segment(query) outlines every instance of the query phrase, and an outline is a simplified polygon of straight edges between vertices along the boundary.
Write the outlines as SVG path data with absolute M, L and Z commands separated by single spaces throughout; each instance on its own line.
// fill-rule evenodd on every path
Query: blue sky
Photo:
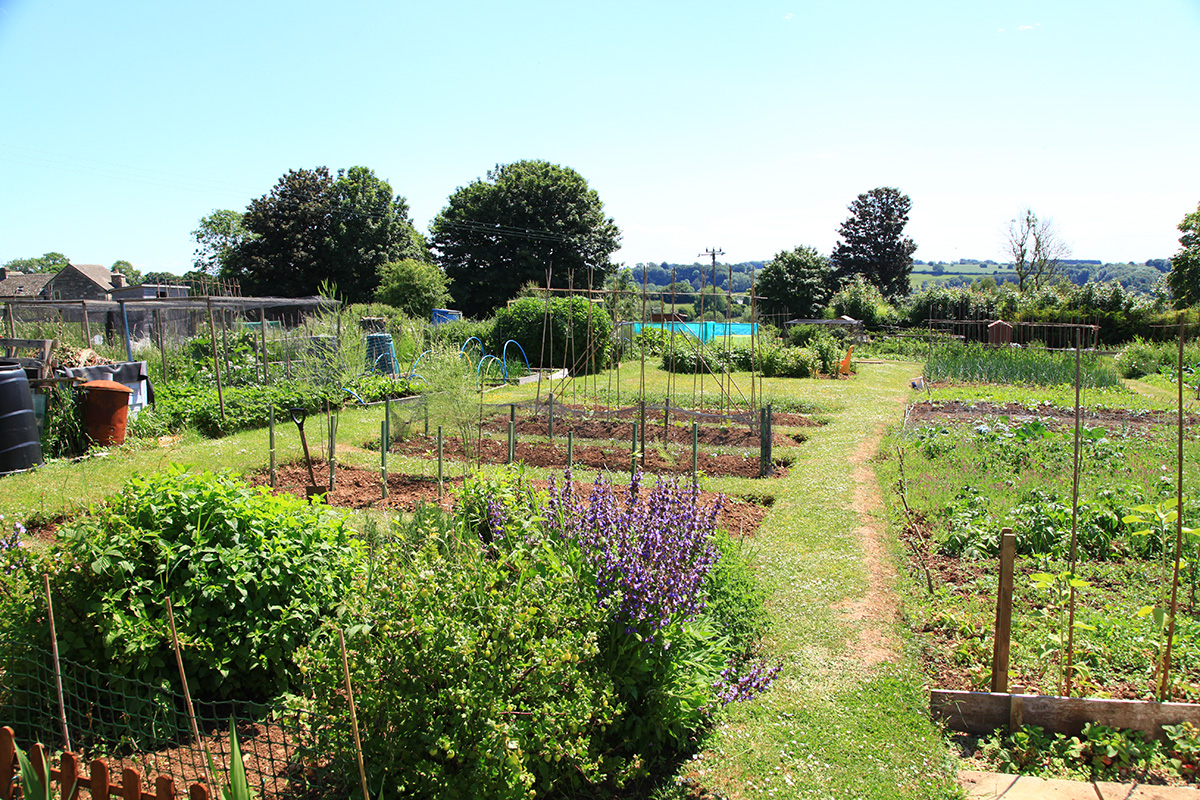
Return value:
M 1200 0 L 897 3 L 850 0 L 770 0 L 766 2 L 356 2 L 213 0 L 204 3 L 0 0 L 0 262 L 59 250 L 79 264 L 128 260 L 143 270 L 189 270 L 196 221 L 216 208 L 242 209 L 292 168 L 368 166 L 408 200 L 415 225 L 424 230 L 452 192 L 497 164 L 534 157 L 570 166 L 586 177 L 624 233 L 618 261 L 691 262 L 708 247 L 722 247 L 731 261 L 762 259 L 804 243 L 828 254 L 855 195 L 878 186 L 897 186 L 914 201 L 909 229 L 922 259 L 1002 258 L 1002 228 L 1026 206 L 1053 220 L 1077 258 L 1142 261 L 1176 252 L 1179 221 L 1200 202 Z

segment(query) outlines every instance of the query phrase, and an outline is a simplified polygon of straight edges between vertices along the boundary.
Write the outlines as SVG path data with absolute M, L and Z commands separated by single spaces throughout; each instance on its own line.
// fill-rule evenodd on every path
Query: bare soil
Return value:
M 573 464 L 587 469 L 627 472 L 631 469 L 631 437 L 629 443 L 593 444 L 575 443 L 573 450 Z M 700 451 L 697 456 L 697 469 L 706 475 L 760 478 L 760 462 L 757 453 L 724 453 L 719 450 L 713 451 Z M 537 468 L 563 469 L 567 466 L 568 452 L 566 436 L 560 437 L 556 426 L 555 442 L 530 442 L 517 440 L 515 447 L 515 461 Z M 692 472 L 691 449 L 654 445 L 648 443 L 643 458 L 639 458 L 638 467 L 642 472 L 657 474 L 684 474 Z M 506 463 L 508 459 L 508 444 L 506 440 L 484 438 L 477 444 L 479 452 L 466 455 L 460 437 L 444 437 L 443 442 L 443 457 L 450 460 L 492 464 Z M 419 437 L 392 443 L 391 452 L 433 460 L 437 458 L 436 443 L 431 439 Z M 766 477 L 782 477 L 792 460 L 784 455 L 774 457 L 771 473 Z
M 912 423 L 935 422 L 941 420 L 965 423 L 990 420 L 1000 416 L 1006 416 L 1019 423 L 1039 419 L 1046 421 L 1051 428 L 1074 425 L 1074 411 L 1049 405 L 1029 406 L 1017 403 L 1002 404 L 951 400 L 934 402 L 924 401 L 911 404 L 908 413 L 908 421 Z M 1090 427 L 1103 426 L 1110 429 L 1137 428 L 1177 424 L 1176 412 L 1152 411 L 1133 411 L 1126 409 L 1107 409 L 1094 407 L 1081 410 L 1081 420 Z M 1200 421 L 1200 415 L 1185 414 L 1185 426 L 1193 430 Z
M 632 442 L 634 421 L 560 419 L 555 418 L 554 435 L 565 437 L 569 431 L 578 439 L 606 440 Z M 697 442 L 702 445 L 723 447 L 756 448 L 760 446 L 760 436 L 757 428 L 733 425 L 724 426 L 705 424 L 697 427 Z M 674 424 L 664 427 L 660 419 L 648 415 L 644 438 L 647 443 L 672 443 L 691 446 L 692 428 Z M 517 436 L 535 436 L 544 437 L 549 435 L 549 419 L 524 418 L 516 420 L 515 431 Z M 775 430 L 772 437 L 773 445 L 791 446 L 808 440 L 803 433 L 786 434 Z M 484 431 L 506 435 L 508 420 L 494 418 L 484 424 Z M 773 425 L 783 426 L 777 415 L 773 415 Z M 808 424 L 799 427 L 807 427 L 816 424 L 802 417 Z
M 437 481 L 434 477 L 388 474 L 388 497 L 383 499 L 380 474 L 372 470 L 346 466 L 335 469 L 335 489 L 325 494 L 326 503 L 336 507 L 411 510 L 419 504 L 438 504 L 447 509 L 452 508 L 454 489 L 463 483 L 462 477 L 446 478 L 443 482 L 443 496 L 439 501 Z M 755 533 L 773 500 L 769 494 L 745 498 L 725 496 L 717 521 L 719 525 L 732 533 L 748 536 Z M 302 460 L 277 467 L 277 492 L 303 497 L 309 481 L 307 469 Z M 252 485 L 266 485 L 270 478 L 265 471 L 246 476 Z M 319 480 L 328 481 L 328 466 L 323 462 L 313 462 Z M 715 493 L 700 491 L 699 500 L 703 506 L 713 502 L 720 496 Z M 589 494 L 591 483 L 578 482 L 576 491 L 586 498 Z M 530 482 L 535 489 L 546 489 L 547 481 Z
M 861 442 L 849 459 L 853 469 L 853 492 L 851 508 L 860 522 L 854 531 L 862 551 L 868 579 L 867 590 L 863 597 L 842 602 L 838 607 L 846 613 L 849 619 L 861 622 L 858 638 L 851 646 L 858 660 L 866 666 L 895 660 L 900 649 L 894 631 L 899 605 L 895 587 L 895 574 L 882 543 L 886 530 L 879 517 L 882 506 L 878 485 L 870 459 L 878 451 L 884 428 L 882 424 Z

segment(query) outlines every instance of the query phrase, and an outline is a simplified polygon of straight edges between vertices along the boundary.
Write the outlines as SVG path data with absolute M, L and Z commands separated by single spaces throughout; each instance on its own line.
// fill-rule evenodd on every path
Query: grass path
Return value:
M 776 625 L 767 649 L 783 661 L 784 670 L 774 689 L 752 704 L 734 709 L 716 731 L 706 751 L 683 774 L 730 797 L 925 798 L 953 796 L 953 768 L 940 735 L 926 717 L 927 695 L 923 680 L 903 643 L 891 582 L 894 550 L 884 539 L 877 483 L 870 463 L 884 428 L 901 418 L 915 364 L 866 364 L 852 381 L 796 381 L 787 386 L 791 394 L 839 409 L 828 426 L 809 430 L 812 439 L 792 452 L 798 459 L 775 490 L 777 499 L 758 537 L 760 571 L 770 590 L 770 609 Z

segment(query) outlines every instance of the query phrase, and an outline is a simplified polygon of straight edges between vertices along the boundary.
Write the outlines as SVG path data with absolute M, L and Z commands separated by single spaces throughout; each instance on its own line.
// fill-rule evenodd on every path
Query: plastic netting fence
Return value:
M 183 695 L 172 688 L 143 683 L 62 659 L 63 704 L 59 706 L 52 655 L 48 649 L 0 642 L 0 724 L 13 728 L 18 742 L 41 742 L 53 751 L 65 749 L 64 722 L 72 750 L 87 759 L 104 758 L 115 773 L 131 765 L 145 774 L 168 775 L 180 786 L 193 783 L 210 784 L 206 749 L 217 768 L 217 781 L 224 781 L 229 767 L 230 719 L 234 718 L 250 784 L 261 798 L 292 797 L 308 794 L 311 781 L 327 759 L 328 721 L 305 711 L 245 702 L 195 703 L 195 710 L 201 741 L 194 738 Z

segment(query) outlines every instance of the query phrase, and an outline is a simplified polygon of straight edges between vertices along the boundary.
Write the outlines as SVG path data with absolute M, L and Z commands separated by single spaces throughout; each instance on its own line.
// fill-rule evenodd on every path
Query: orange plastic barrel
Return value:
M 122 444 L 125 438 L 130 396 L 134 391 L 119 382 L 109 380 L 95 380 L 81 384 L 78 388 L 85 393 L 82 405 L 83 424 L 88 435 L 95 443 L 102 446 Z

